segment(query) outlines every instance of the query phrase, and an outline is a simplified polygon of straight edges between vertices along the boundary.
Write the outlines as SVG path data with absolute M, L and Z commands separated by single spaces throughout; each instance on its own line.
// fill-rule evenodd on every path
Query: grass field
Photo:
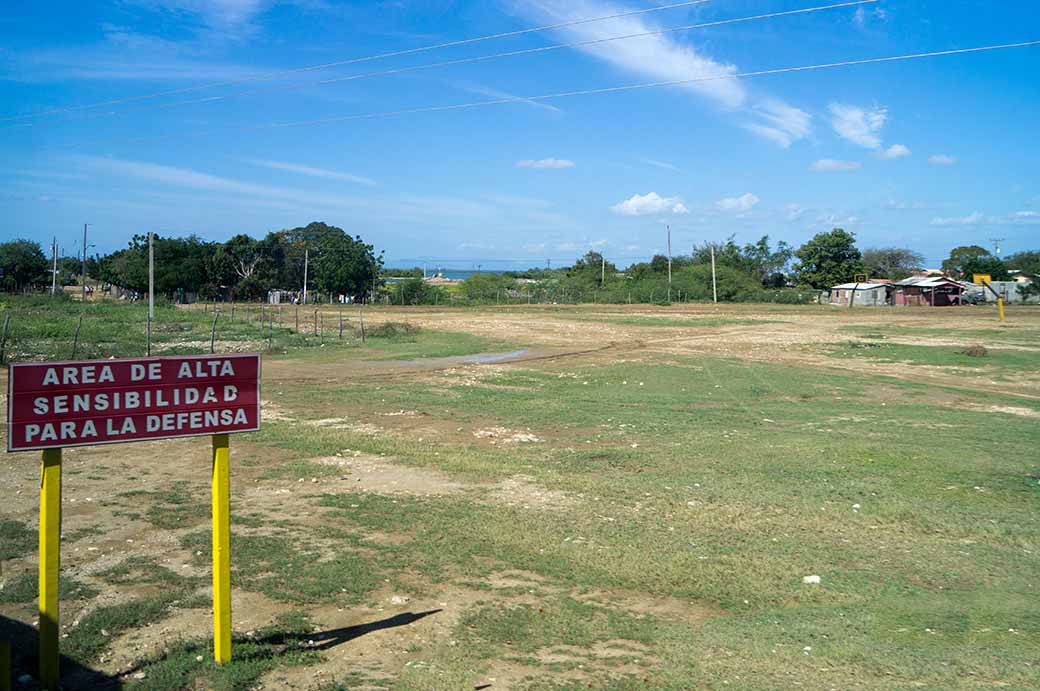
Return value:
M 151 689 L 216 688 L 519 689 L 1040 688 L 1040 454 L 1040 310 L 1011 309 L 1005 327 L 984 309 L 835 310 L 828 307 L 680 306 L 473 309 L 378 309 L 365 320 L 414 324 L 415 333 L 323 347 L 303 336 L 265 361 L 265 429 L 233 440 L 233 585 L 235 589 L 235 661 L 216 667 L 209 646 L 207 446 L 194 439 L 68 451 L 66 457 L 64 646 L 76 679 Z M 12 454 L 2 461 L 8 488 L 0 529 L 5 584 L 0 623 L 30 623 L 36 459 Z M 452 356 L 523 350 L 515 359 L 479 364 Z M 981 358 L 961 353 L 973 344 L 986 346 Z

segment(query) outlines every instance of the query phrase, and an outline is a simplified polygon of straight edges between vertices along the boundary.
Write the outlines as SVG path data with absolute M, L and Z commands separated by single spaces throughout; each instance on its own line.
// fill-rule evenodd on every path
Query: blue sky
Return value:
M 1004 253 L 1040 246 L 1040 181 L 1035 123 L 1040 121 L 1040 47 L 748 78 L 707 81 L 672 87 L 285 127 L 262 126 L 365 114 L 1040 39 L 1040 11 L 1032 1 L 900 0 L 325 84 L 320 80 L 828 4 L 809 0 L 720 0 L 606 21 L 96 108 L 28 118 L 18 116 L 250 77 L 256 75 L 667 4 L 664 0 L 97 0 L 89 2 L 8 0 L 0 19 L 0 118 L 0 147 L 0 238 L 31 237 L 75 251 L 83 222 L 91 222 L 91 252 L 118 249 L 135 233 L 190 234 L 220 241 L 241 232 L 257 235 L 322 219 L 384 248 L 391 264 L 411 264 L 424 257 L 453 267 L 508 258 L 523 266 L 572 259 L 592 247 L 623 265 L 662 251 L 669 224 L 676 254 L 706 240 L 753 241 L 764 234 L 796 244 L 836 225 L 856 232 L 861 246 L 911 246 L 936 265 L 953 246 L 1003 238 Z

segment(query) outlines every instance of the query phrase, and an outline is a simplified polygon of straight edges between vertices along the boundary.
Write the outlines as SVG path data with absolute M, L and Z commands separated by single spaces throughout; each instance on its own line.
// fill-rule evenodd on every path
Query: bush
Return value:
M 382 338 L 402 340 L 410 340 L 415 338 L 420 331 L 419 327 L 410 323 L 400 322 L 387 322 L 367 329 L 365 336 L 375 338 Z

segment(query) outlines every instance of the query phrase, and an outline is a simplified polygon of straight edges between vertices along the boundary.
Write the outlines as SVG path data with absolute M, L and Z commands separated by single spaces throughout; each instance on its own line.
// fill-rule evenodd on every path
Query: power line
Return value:
M 0 118 L 0 122 L 27 119 L 74 111 L 103 107 L 214 88 L 230 86 L 255 81 L 278 78 L 294 74 L 419 53 L 558 29 L 585 24 L 692 6 L 705 3 L 711 0 L 687 0 L 682 2 L 622 12 L 604 16 L 574 20 L 548 25 L 446 42 L 438 44 L 407 49 L 272 72 L 262 73 L 241 78 L 186 87 L 119 99 L 47 110 L 29 114 Z
M 579 90 L 532 96 L 521 96 L 438 106 L 428 106 L 396 110 L 247 126 L 233 126 L 207 130 L 185 131 L 147 137 L 95 140 L 94 143 L 155 141 L 183 137 L 193 137 L 232 132 L 245 132 L 338 123 L 425 113 L 443 112 L 509 104 L 593 95 L 610 94 L 715 81 L 811 71 L 845 67 L 994 51 L 1040 45 L 1040 40 L 892 56 L 818 64 L 714 75 L 694 78 Z
M 66 122 L 101 118 L 180 106 L 219 102 L 259 94 L 286 91 L 365 79 L 494 60 L 503 58 L 530 55 L 571 48 L 578 48 L 622 40 L 641 38 L 788 16 L 805 14 L 876 3 L 880 0 L 853 0 L 835 4 L 728 19 L 623 35 L 492 54 L 345 76 L 309 82 L 301 82 L 214 96 L 169 102 L 116 111 L 59 120 L 54 122 Z M 24 126 L 25 122 L 0 126 L 0 128 Z

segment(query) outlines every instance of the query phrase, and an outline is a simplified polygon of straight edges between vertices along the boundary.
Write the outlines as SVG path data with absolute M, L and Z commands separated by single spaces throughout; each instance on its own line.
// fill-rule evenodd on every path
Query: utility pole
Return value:
M 56 293 L 57 261 L 57 255 L 58 251 L 56 237 L 53 239 L 52 250 L 52 279 L 51 294 L 53 297 Z
M 149 320 L 154 320 L 154 231 L 149 231 L 148 241 L 149 261 L 149 287 L 148 292 L 149 296 L 148 315 Z
M 710 247 L 711 251 L 712 282 L 713 296 L 713 302 L 718 303 L 717 294 L 716 267 L 714 246 L 713 243 Z
M 999 258 L 1001 254 L 1001 242 L 1005 240 L 1005 238 L 991 238 L 990 241 L 994 243 L 995 251 L 995 256 Z
M 305 248 L 305 254 L 304 275 L 303 280 L 302 303 L 306 305 L 307 297 L 308 270 L 309 268 L 309 248 Z
M 672 256 L 671 243 L 670 224 L 667 227 L 667 241 L 668 263 L 668 301 L 671 302 L 672 278 Z
M 82 301 L 85 302 L 87 295 L 87 285 L 86 280 L 87 276 L 86 272 L 87 250 L 87 229 L 89 224 L 84 223 L 83 230 L 83 244 L 82 255 L 81 278 L 82 284 L 81 293 Z

